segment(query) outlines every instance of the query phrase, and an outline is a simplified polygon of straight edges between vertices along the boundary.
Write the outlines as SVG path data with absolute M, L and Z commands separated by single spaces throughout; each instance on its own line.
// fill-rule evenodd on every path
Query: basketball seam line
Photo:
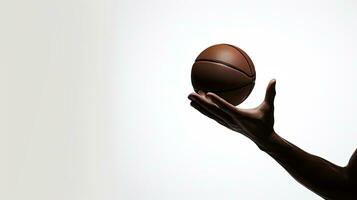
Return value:
M 213 59 L 196 59 L 196 62 L 204 61 L 209 62 L 217 63 L 225 65 L 230 68 L 238 71 L 242 73 L 248 77 L 250 78 L 254 77 L 254 75 L 250 75 L 245 72 L 242 70 L 236 68 L 232 65 L 228 63 L 221 61 Z M 250 66 L 248 62 L 249 68 Z
M 245 59 L 246 59 L 249 66 L 250 72 L 253 73 L 253 70 L 251 64 L 250 64 L 248 59 L 249 59 L 251 58 L 247 58 L 245 55 L 245 51 L 244 54 L 241 49 L 233 45 L 228 44 L 226 45 L 230 46 L 236 50 L 241 54 L 242 54 Z
M 208 92 L 214 92 L 212 93 L 219 92 L 229 92 L 235 90 L 241 89 L 251 84 L 255 83 L 254 79 L 253 81 L 250 82 L 242 86 L 230 88 L 229 89 L 217 90 L 211 90 Z M 193 88 L 196 90 L 201 90 L 199 89 Z
M 228 44 L 226 45 L 230 46 L 235 49 L 245 57 L 245 59 L 246 59 L 249 66 L 250 70 L 251 73 L 255 72 L 254 66 L 254 65 L 252 61 L 249 57 L 246 52 L 245 52 L 241 49 L 240 48 L 233 45 Z M 244 101 L 249 95 L 252 92 L 253 88 L 254 87 L 251 87 L 249 93 L 248 92 L 248 96 L 245 97 L 242 101 Z M 254 73 L 254 80 L 251 82 L 254 83 L 256 78 L 255 76 L 255 73 Z

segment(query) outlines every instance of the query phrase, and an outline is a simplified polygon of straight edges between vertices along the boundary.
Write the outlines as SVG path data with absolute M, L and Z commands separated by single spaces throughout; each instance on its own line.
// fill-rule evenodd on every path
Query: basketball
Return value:
M 238 105 L 246 99 L 254 88 L 256 76 L 255 68 L 251 59 L 243 50 L 235 46 L 228 44 L 218 44 L 209 47 L 200 53 L 193 64 L 191 74 L 191 80 L 193 87 L 196 92 L 200 90 L 204 92 L 212 92 L 234 105 Z

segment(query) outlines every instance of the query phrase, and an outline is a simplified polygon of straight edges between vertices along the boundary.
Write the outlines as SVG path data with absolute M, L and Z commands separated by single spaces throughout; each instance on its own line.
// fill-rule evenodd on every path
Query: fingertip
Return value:
M 271 80 L 270 83 L 271 85 L 276 84 L 276 79 L 275 78 Z
M 214 103 L 217 103 L 217 99 L 214 93 L 207 93 L 207 96 L 206 97 L 211 101 Z
M 214 96 L 214 93 L 210 92 L 209 91 L 206 95 L 210 97 Z
M 193 94 L 191 94 L 193 93 L 189 94 L 187 98 L 192 101 L 193 99 Z
M 209 93 L 211 94 L 208 94 L 208 98 L 211 99 L 212 102 L 218 105 L 222 106 L 223 103 L 224 105 L 228 103 L 223 99 L 217 95 L 213 93 Z
M 276 86 L 276 79 L 272 79 L 275 80 L 273 82 L 273 86 L 272 84 L 273 87 L 274 92 L 276 89 L 275 90 Z
M 201 95 L 205 96 L 205 92 L 201 90 L 200 89 L 197 93 L 200 95 Z
M 200 95 L 194 92 L 192 93 L 187 97 L 191 100 L 192 101 L 200 97 Z
M 212 92 L 208 92 L 207 95 L 209 97 L 217 98 L 217 95 L 216 94 Z
M 272 81 L 271 79 L 267 87 L 267 92 L 269 92 L 269 93 L 273 91 L 275 91 L 276 81 L 276 79 L 272 79 Z
M 207 92 L 209 93 L 206 93 L 206 97 L 211 100 L 212 98 L 211 97 L 213 96 L 211 92 Z

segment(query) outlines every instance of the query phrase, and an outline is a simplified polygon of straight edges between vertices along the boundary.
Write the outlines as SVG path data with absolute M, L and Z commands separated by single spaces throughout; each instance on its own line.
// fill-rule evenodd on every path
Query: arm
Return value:
M 299 182 L 312 191 L 326 199 L 356 199 L 357 197 L 356 191 L 357 187 L 355 180 L 350 172 L 357 171 L 356 166 L 353 170 L 351 163 L 345 167 L 338 166 L 324 159 L 306 152 L 282 138 L 275 133 L 269 146 L 264 150 L 282 166 Z M 356 162 L 357 153 L 355 152 L 351 159 L 350 163 Z
M 258 107 L 251 109 L 245 109 L 237 108 L 218 96 L 212 93 L 205 94 L 201 92 L 199 94 L 195 93 L 190 94 L 191 105 L 203 114 L 213 119 L 219 123 L 250 138 L 260 149 L 268 154 L 282 166 L 299 182 L 317 194 L 326 199 L 357 199 L 357 152 L 352 156 L 349 163 L 346 167 L 340 167 L 321 158 L 308 153 L 302 150 L 289 142 L 285 140 L 276 133 L 273 128 L 274 122 L 274 109 L 275 87 L 276 81 L 272 80 L 269 84 L 266 93 L 264 101 Z

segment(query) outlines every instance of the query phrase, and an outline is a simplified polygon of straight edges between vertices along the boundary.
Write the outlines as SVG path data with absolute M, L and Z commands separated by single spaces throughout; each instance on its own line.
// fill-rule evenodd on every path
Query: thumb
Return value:
M 276 93 L 275 87 L 276 83 L 276 80 L 274 79 L 272 79 L 269 83 L 266 90 L 266 93 L 264 101 L 268 103 L 269 105 L 273 105 L 274 103 L 274 101 Z

